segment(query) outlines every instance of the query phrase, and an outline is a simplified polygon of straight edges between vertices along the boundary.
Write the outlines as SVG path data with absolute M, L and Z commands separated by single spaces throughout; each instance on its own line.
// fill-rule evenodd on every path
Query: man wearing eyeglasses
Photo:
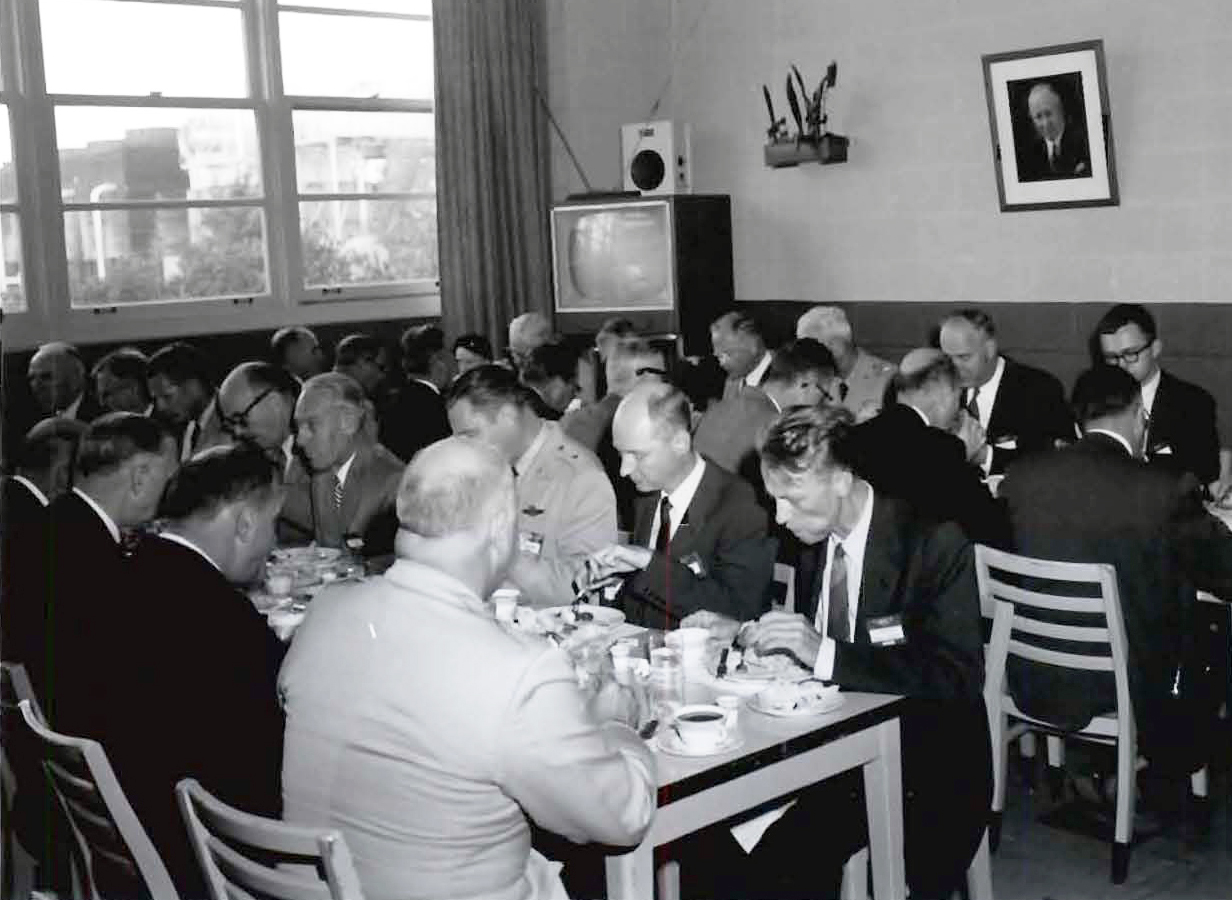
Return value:
M 235 367 L 224 380 L 219 390 L 216 402 L 221 431 L 232 440 L 254 444 L 280 465 L 284 476 L 294 448 L 293 421 L 294 406 L 299 392 L 299 385 L 288 371 L 268 363 L 248 362 Z
M 1230 479 L 1221 472 L 1215 401 L 1206 390 L 1162 370 L 1159 363 L 1162 349 L 1154 317 L 1139 304 L 1118 304 L 1109 309 L 1095 328 L 1103 363 L 1120 367 L 1130 373 L 1139 384 L 1148 421 L 1145 451 L 1148 462 L 1181 473 L 1192 473 L 1209 490 L 1213 498 L 1220 499 L 1229 493 Z

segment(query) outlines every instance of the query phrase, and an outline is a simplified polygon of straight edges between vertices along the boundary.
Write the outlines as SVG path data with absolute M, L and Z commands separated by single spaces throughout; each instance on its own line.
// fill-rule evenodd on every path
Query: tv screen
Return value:
M 658 310 L 672 310 L 674 306 L 673 248 L 670 209 L 665 201 L 637 203 L 559 207 L 553 211 L 553 249 L 557 290 L 557 312 L 584 312 Z

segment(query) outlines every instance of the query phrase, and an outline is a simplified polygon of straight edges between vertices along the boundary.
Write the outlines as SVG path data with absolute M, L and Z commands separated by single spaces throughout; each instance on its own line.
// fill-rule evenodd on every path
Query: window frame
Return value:
M 431 19 L 425 14 L 372 13 L 278 4 L 277 0 L 115 0 L 240 10 L 249 95 L 235 98 L 58 94 L 47 93 L 41 39 L 39 0 L 0 0 L 0 59 L 4 81 L 3 97 L 9 112 L 19 203 L 1 207 L 18 206 L 26 311 L 4 315 L 5 349 L 34 346 L 46 340 L 66 340 L 81 344 L 275 328 L 290 325 L 420 317 L 440 315 L 439 279 L 343 287 L 326 291 L 304 287 L 298 204 L 335 195 L 298 195 L 291 113 L 296 110 L 434 112 L 436 102 L 287 96 L 282 91 L 278 14 L 287 11 L 380 18 Z M 55 114 L 57 107 L 158 107 L 253 110 L 263 193 L 256 197 L 235 199 L 117 200 L 89 203 L 61 201 L 59 154 L 45 151 L 55 146 Z M 250 296 L 156 300 L 113 306 L 71 307 L 64 220 L 67 212 L 213 207 L 259 208 L 264 219 L 267 291 Z M 343 195 L 340 199 L 386 199 L 386 194 Z

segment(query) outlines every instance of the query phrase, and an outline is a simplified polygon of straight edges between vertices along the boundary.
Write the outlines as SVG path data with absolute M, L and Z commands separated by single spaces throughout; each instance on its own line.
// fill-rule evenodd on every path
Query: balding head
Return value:
M 691 406 L 685 394 L 670 384 L 646 381 L 634 387 L 618 406 L 613 422 L 613 443 L 621 458 L 621 475 L 630 478 L 639 491 L 673 491 L 691 471 L 696 460 L 691 441 Z
M 938 348 L 917 348 L 907 353 L 902 360 L 892 382 L 893 388 L 900 403 L 911 405 L 924 414 L 931 425 L 948 430 L 956 426 L 961 403 L 961 389 L 957 370 L 952 360 Z
M 474 588 L 478 595 L 486 597 L 504 578 L 513 557 L 516 535 L 516 502 L 513 477 L 508 462 L 492 446 L 480 440 L 455 436 L 436 442 L 416 454 L 403 475 L 397 499 L 397 512 L 402 529 L 396 547 L 398 555 L 449 573 Z
M 246 362 L 235 367 L 224 380 L 218 391 L 217 408 L 222 429 L 237 441 L 254 443 L 267 452 L 282 447 L 291 433 L 294 409 L 300 388 L 289 370 L 265 362 Z
M 811 308 L 798 318 L 796 329 L 797 338 L 810 338 L 824 345 L 834 357 L 841 374 L 847 374 L 854 362 L 855 346 L 853 330 L 848 317 L 844 310 L 839 307 L 830 305 L 819 305 Z
M 1060 138 L 1065 128 L 1066 116 L 1062 99 L 1055 87 L 1050 82 L 1039 82 L 1032 87 L 1027 97 L 1028 114 L 1039 136 L 1045 140 L 1054 141 Z
M 72 345 L 62 342 L 53 342 L 42 345 L 31 358 L 28 368 L 27 378 L 29 386 L 39 410 L 43 415 L 48 416 L 68 407 L 82 394 L 85 384 L 86 369 L 79 353 Z
M 541 312 L 527 312 L 516 317 L 510 322 L 508 333 L 508 342 L 509 350 L 519 368 L 523 366 L 531 351 L 549 341 L 552 336 L 552 325 Z

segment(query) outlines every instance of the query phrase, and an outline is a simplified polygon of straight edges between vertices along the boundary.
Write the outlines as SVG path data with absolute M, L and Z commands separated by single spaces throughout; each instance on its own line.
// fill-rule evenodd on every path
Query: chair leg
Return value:
M 854 853 L 848 860 L 843 868 L 840 896 L 841 900 L 868 900 L 868 868 L 870 856 L 870 849 L 866 846 Z
M 989 852 L 989 835 L 985 833 L 967 870 L 966 883 L 968 900 L 993 900 L 990 859 Z
M 1112 855 L 1112 883 L 1121 885 L 1126 880 L 1133 836 L 1133 822 L 1136 799 L 1136 748 L 1128 745 L 1133 741 L 1122 740 L 1117 743 L 1117 789 L 1114 840 Z
M 1130 846 L 1126 843 L 1114 842 L 1112 850 L 1112 883 L 1118 885 L 1123 884 L 1127 878 L 1130 853 Z
M 1005 802 L 1007 769 L 1008 765 L 1008 748 L 1005 741 L 1006 716 L 997 710 L 994 715 L 990 716 L 990 720 L 993 760 L 993 774 L 994 778 L 992 806 L 993 816 L 999 819 L 999 814 L 1003 811 Z
M 1061 803 L 1064 799 L 1064 763 L 1065 757 L 1063 740 L 1059 736 L 1047 735 L 1045 740 L 1047 765 L 1047 782 L 1050 798 L 1053 803 Z
M 1003 815 L 1003 811 L 993 811 L 990 816 L 990 820 L 985 839 L 987 843 L 989 852 L 996 852 L 999 846 L 1002 828 Z

